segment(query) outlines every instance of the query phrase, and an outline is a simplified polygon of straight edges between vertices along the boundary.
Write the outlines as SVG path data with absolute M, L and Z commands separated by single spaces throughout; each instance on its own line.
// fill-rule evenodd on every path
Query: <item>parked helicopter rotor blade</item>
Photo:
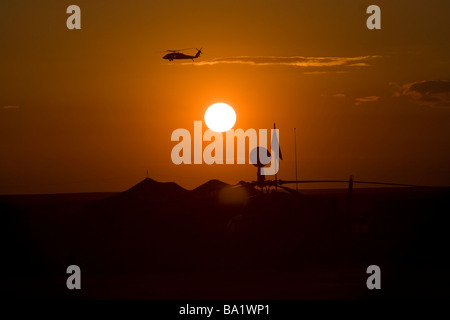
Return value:
M 290 193 L 295 194 L 299 193 L 297 191 L 291 188 L 284 186 L 282 186 L 278 185 L 278 188 L 281 188 L 289 192 Z

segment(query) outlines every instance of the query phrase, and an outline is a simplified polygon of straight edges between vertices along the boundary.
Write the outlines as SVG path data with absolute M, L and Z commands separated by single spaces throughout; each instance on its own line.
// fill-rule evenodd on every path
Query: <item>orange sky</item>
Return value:
M 431 185 L 450 185 L 450 67 L 448 38 L 450 1 L 324 1 L 236 1 L 110 1 L 5 1 L 0 3 L 0 147 L 0 194 L 108 191 L 121 191 L 140 181 L 148 170 L 151 178 L 161 181 L 174 181 L 189 189 L 214 178 L 230 183 L 255 180 L 257 171 L 250 165 L 174 165 L 171 161 L 171 132 L 179 127 L 193 131 L 193 120 L 202 120 L 207 107 L 216 102 L 224 102 L 233 106 L 237 114 L 236 128 L 270 129 L 275 121 L 280 131 L 280 141 L 284 159 L 280 166 L 280 178 L 294 179 L 293 127 L 297 128 L 299 179 L 346 179 L 353 173 L 357 179 Z M 162 60 L 160 50 L 202 46 L 204 54 L 194 62 Z M 380 5 L 382 14 L 382 30 L 366 29 L 366 8 L 372 4 Z M 81 7 L 81 30 L 67 30 L 65 9 L 73 3 Z

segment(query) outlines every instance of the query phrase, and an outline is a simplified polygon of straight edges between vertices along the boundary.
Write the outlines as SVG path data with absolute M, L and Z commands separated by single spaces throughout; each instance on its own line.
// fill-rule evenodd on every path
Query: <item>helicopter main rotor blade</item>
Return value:
M 285 190 L 289 192 L 290 193 L 294 194 L 298 194 L 299 193 L 295 190 L 291 188 L 284 186 L 277 185 L 279 186 L 277 187 Z
M 170 50 L 165 50 L 168 52 L 178 52 L 182 51 L 191 50 L 195 48 L 186 48 L 184 49 Z
M 193 49 L 195 48 L 184 48 L 186 49 L 171 50 L 156 51 L 156 53 L 161 53 L 170 52 L 174 53 L 172 52 L 177 52 L 189 50 Z

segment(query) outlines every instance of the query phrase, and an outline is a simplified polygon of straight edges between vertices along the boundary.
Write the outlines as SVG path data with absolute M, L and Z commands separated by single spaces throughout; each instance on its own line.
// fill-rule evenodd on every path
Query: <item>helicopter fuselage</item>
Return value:
M 195 56 L 187 55 L 186 55 L 182 53 L 169 53 L 164 56 L 163 59 L 168 59 L 166 60 L 172 61 L 176 59 L 192 59 L 196 58 Z
M 201 53 L 201 49 L 199 50 L 197 49 L 198 51 L 196 55 L 187 55 L 183 53 L 177 52 L 172 52 L 167 54 L 162 58 L 171 61 L 178 59 L 192 59 L 192 60 L 199 57 Z

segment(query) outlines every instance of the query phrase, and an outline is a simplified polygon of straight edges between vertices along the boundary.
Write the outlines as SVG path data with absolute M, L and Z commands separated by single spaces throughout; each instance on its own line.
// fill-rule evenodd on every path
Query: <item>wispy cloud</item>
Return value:
M 307 72 L 303 72 L 303 74 L 316 75 L 320 75 L 330 73 L 326 71 L 309 71 Z
M 185 65 L 208 66 L 222 64 L 237 64 L 257 66 L 286 66 L 308 68 L 321 68 L 342 67 L 347 68 L 364 67 L 368 67 L 373 60 L 381 58 L 381 56 L 373 55 L 368 56 L 348 57 L 316 57 L 294 56 L 246 56 L 226 57 L 222 57 L 206 60 L 191 62 L 185 62 L 181 64 Z
M 405 84 L 399 87 L 399 91 L 395 94 L 398 96 L 404 96 L 408 97 L 413 101 L 419 104 L 428 106 L 433 107 L 450 107 L 450 80 L 427 80 Z
M 379 96 L 365 96 L 367 97 L 356 98 L 354 104 L 357 106 L 362 105 L 360 104 L 370 102 L 374 102 L 378 100 L 379 100 Z
M 356 63 L 348 65 L 351 67 L 366 67 L 370 66 L 370 64 L 363 62 L 359 62 L 361 63 Z
M 342 93 L 339 93 L 331 95 L 336 98 L 343 99 L 341 98 L 346 98 L 346 95 Z
M 17 109 L 21 107 L 19 106 L 15 105 L 17 106 L 11 105 L 10 105 L 3 106 L 3 109 Z

